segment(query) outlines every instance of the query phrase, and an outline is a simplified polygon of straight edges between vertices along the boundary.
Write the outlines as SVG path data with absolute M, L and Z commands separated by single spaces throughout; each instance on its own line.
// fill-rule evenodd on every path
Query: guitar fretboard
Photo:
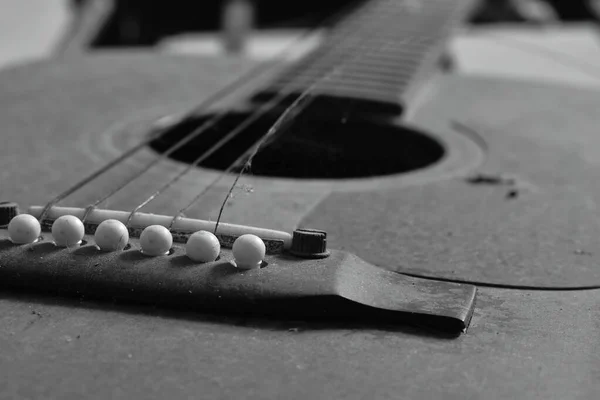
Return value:
M 340 23 L 334 27 L 325 43 L 286 71 L 269 87 L 257 96 L 256 100 L 265 100 L 282 91 L 291 91 L 291 98 L 310 87 L 316 82 L 314 92 L 318 97 L 337 102 L 340 109 L 346 108 L 348 102 L 359 102 L 360 107 L 354 107 L 366 112 L 401 113 L 402 103 L 408 101 L 418 82 L 435 64 L 443 49 L 443 45 L 453 27 L 460 23 L 468 12 L 473 1 L 469 0 L 374 0 L 366 2 Z

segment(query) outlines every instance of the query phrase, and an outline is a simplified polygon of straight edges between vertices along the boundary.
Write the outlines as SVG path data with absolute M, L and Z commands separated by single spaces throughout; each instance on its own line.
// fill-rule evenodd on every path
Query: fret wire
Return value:
M 411 42 L 407 40 L 405 43 L 397 44 L 391 44 L 389 49 L 377 53 L 372 56 L 371 60 L 364 60 L 358 61 L 356 63 L 377 64 L 369 61 L 381 59 L 397 62 L 398 58 L 409 55 L 416 55 L 425 53 L 428 49 L 427 45 Z M 334 62 L 339 53 L 343 53 L 343 51 L 338 51 L 326 55 L 320 58 L 313 68 L 319 68 L 324 67 L 329 63 Z M 302 65 L 289 69 L 295 72 L 302 69 Z M 362 49 L 351 49 L 355 51 L 359 51 Z M 410 58 L 405 61 L 410 61 Z
M 377 92 L 394 92 L 387 95 L 390 99 L 397 99 L 398 86 L 406 87 L 409 79 L 417 75 L 418 69 L 423 67 L 425 62 L 433 62 L 429 54 L 445 37 L 444 33 L 459 17 L 466 7 L 461 7 L 462 3 L 448 2 L 442 8 L 440 3 L 425 2 L 420 11 L 404 15 L 399 29 L 397 20 L 395 24 L 382 25 L 378 32 L 365 46 L 371 45 L 379 40 L 393 38 L 398 38 L 397 42 L 392 44 L 383 51 L 376 52 L 369 60 L 361 59 L 354 65 L 348 67 L 344 73 L 328 85 L 327 89 L 338 94 L 351 91 L 346 86 L 363 86 Z M 310 66 L 305 63 L 298 64 L 287 71 L 280 77 L 264 92 L 268 93 L 284 85 L 292 84 L 298 87 L 306 86 L 314 77 L 337 63 L 339 55 L 348 52 L 362 52 L 362 46 L 358 48 L 328 46 L 318 51 L 313 55 L 319 59 Z M 424 27 L 435 26 L 438 33 L 423 35 Z M 375 15 L 375 21 L 389 21 L 385 18 L 377 20 Z M 379 7 L 380 14 L 385 7 Z M 345 87 L 337 88 L 334 84 Z M 388 65 L 394 62 L 394 67 Z
M 343 76 L 358 76 L 375 81 L 378 80 L 386 80 L 391 76 L 402 76 L 408 73 L 412 73 L 414 69 L 420 65 L 424 57 L 418 60 L 413 59 L 400 65 L 394 62 L 383 62 L 376 64 L 360 64 L 352 65 L 349 70 L 345 72 Z M 294 75 L 290 74 L 280 78 L 272 83 L 271 86 L 283 85 L 288 82 L 309 79 L 314 76 L 318 76 L 328 69 L 326 66 L 321 66 L 320 68 L 307 70 Z M 375 80 L 374 75 L 380 76 Z M 336 65 L 332 63 L 331 65 Z
M 323 94 L 327 94 L 334 91 L 338 94 L 346 92 L 355 92 L 360 90 L 367 91 L 380 91 L 383 93 L 389 93 L 393 98 L 397 98 L 397 90 L 389 90 L 390 83 L 378 82 L 351 81 L 348 85 L 341 85 L 337 82 L 334 81 L 328 84 L 325 84 L 321 87 L 315 90 L 316 93 Z M 305 84 L 289 85 L 297 91 L 301 91 L 307 87 L 306 83 Z M 401 83 L 402 81 L 398 80 L 393 83 Z
M 390 88 L 389 85 L 400 81 L 408 80 L 413 77 L 417 66 L 415 66 L 411 69 L 408 69 L 392 74 L 389 79 L 374 80 L 370 79 L 371 70 L 364 73 L 356 72 L 351 75 L 345 75 L 341 76 L 336 79 L 331 81 L 328 87 L 334 86 L 338 86 L 342 89 L 355 86 L 364 86 L 383 87 L 391 91 L 396 92 L 396 88 Z M 304 76 L 276 85 L 274 85 L 272 90 L 277 90 L 278 87 L 283 87 L 288 85 L 292 85 L 295 87 L 305 87 L 315 80 L 310 76 Z
M 375 74 L 381 76 L 381 78 L 386 79 L 390 76 L 408 76 L 413 73 L 414 68 L 418 67 L 421 61 L 410 60 L 412 61 L 399 68 L 395 68 L 395 64 L 390 63 L 375 65 L 353 65 L 351 70 L 345 72 L 343 77 L 348 77 L 351 79 L 355 77 L 370 78 Z M 320 71 L 308 71 L 308 72 L 286 80 L 282 79 L 274 83 L 274 85 L 283 84 L 288 82 L 310 80 L 313 75 L 318 75 Z
M 322 52 L 317 54 L 308 56 L 310 59 L 317 58 L 319 63 L 326 63 L 331 59 L 335 59 L 341 54 L 348 52 L 359 52 L 364 49 L 366 50 L 383 41 L 388 41 L 389 45 L 387 51 L 381 51 L 375 54 L 374 57 L 387 56 L 394 56 L 395 53 L 402 54 L 410 53 L 416 50 L 427 50 L 427 48 L 442 39 L 438 37 L 421 38 L 403 37 L 399 39 L 395 38 L 382 38 L 372 39 L 373 43 L 369 43 L 362 48 L 337 48 L 327 52 Z M 307 61 L 291 68 L 289 70 L 297 70 L 302 68 L 304 64 L 310 62 L 308 59 Z M 394 50 L 392 52 L 388 50 Z

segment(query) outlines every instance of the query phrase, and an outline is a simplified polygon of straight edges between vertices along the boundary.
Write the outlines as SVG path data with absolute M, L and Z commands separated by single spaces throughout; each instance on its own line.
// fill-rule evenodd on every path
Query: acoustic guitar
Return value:
M 499 79 L 452 76 L 438 67 L 445 40 L 470 11 L 470 1 L 413 1 L 371 0 L 356 6 L 335 21 L 324 44 L 293 65 L 259 64 L 240 58 L 207 59 L 142 52 L 108 52 L 51 60 L 4 71 L 0 74 L 2 134 L 0 232 L 2 398 L 393 398 L 598 398 L 599 347 L 600 227 L 597 217 L 600 94 L 594 91 Z M 96 227 L 108 218 L 121 220 L 129 230 L 130 241 L 122 251 L 102 252 L 93 241 Z M 265 242 L 267 255 L 255 269 L 239 269 L 231 248 L 240 235 L 254 233 Z M 201 264 L 186 256 L 185 243 L 196 230 L 213 231 L 222 245 L 219 259 Z M 51 226 L 63 214 L 82 219 L 87 234 L 79 244 L 66 247 L 54 243 Z M 34 215 L 43 227 L 40 239 L 19 245 L 10 239 L 6 226 L 18 212 Z M 151 224 L 167 227 L 175 243 L 166 253 L 153 257 L 140 251 L 140 233 Z

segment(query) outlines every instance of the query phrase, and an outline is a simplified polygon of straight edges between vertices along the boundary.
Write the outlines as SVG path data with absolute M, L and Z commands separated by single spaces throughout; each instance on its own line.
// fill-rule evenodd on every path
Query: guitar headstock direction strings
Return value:
M 222 204 L 214 229 L 214 236 L 217 232 L 224 208 L 240 178 L 250 167 L 253 159 L 259 151 L 262 145 L 278 133 L 284 125 L 294 119 L 314 97 L 313 92 L 318 85 L 328 80 L 350 63 L 346 62 L 338 65 L 313 82 L 309 88 L 301 92 L 295 100 L 281 115 L 268 131 L 249 150 L 250 154 L 246 157 L 244 166 L 237 175 Z M 139 205 L 129 215 L 124 225 L 119 221 L 105 221 L 105 225 L 101 226 L 96 240 L 98 248 L 108 251 L 117 251 L 125 249 L 126 237 L 122 232 L 128 232 L 129 226 L 137 212 L 160 194 L 206 157 L 216 150 L 215 145 L 204 154 L 181 174 L 177 176 Z M 151 256 L 156 256 L 168 253 L 173 241 L 170 229 L 184 209 L 171 220 L 169 228 L 159 225 L 151 225 L 146 227 L 140 236 L 141 252 Z M 233 244 L 235 258 L 240 260 L 239 265 L 250 268 L 260 264 L 265 253 L 265 245 L 261 238 L 249 233 L 238 237 Z M 83 221 L 72 215 L 64 215 L 54 221 L 52 229 L 56 244 L 60 246 L 71 246 L 81 242 L 84 234 Z M 24 224 L 19 227 L 33 233 L 47 215 L 52 207 L 67 196 L 121 161 L 121 157 L 49 202 L 41 212 L 37 224 L 31 224 L 31 218 L 23 217 L 15 225 Z M 206 234 L 194 237 L 194 243 L 207 247 L 200 252 L 191 256 L 197 259 L 212 258 L 215 240 Z M 150 169 L 171 152 L 176 150 L 204 131 L 208 127 L 202 126 L 175 144 L 165 153 L 149 164 Z M 136 175 L 86 208 L 82 218 L 84 222 L 90 214 L 101 203 L 135 179 Z M 290 94 L 283 88 L 273 101 L 260 110 L 264 113 L 284 100 Z M 11 236 L 15 240 L 20 239 L 16 233 Z M 238 128 L 235 132 L 232 137 L 243 130 Z M 382 41 L 381 46 L 387 45 L 387 41 Z M 140 171 L 146 172 L 148 167 Z M 357 53 L 355 58 L 362 54 Z M 231 166 L 235 166 L 238 160 Z

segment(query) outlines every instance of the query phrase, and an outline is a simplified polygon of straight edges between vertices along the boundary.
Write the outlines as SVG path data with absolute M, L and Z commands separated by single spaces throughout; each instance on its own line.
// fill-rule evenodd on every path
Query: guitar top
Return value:
M 0 227 L 0 332 L 3 398 L 324 398 L 597 398 L 600 366 L 598 327 L 600 295 L 600 227 L 597 210 L 600 138 L 597 134 L 600 94 L 594 91 L 502 79 L 462 77 L 440 72 L 436 65 L 444 39 L 467 11 L 469 2 L 427 0 L 420 2 L 369 1 L 345 18 L 321 48 L 290 68 L 259 64 L 240 58 L 207 58 L 138 53 L 103 52 L 33 64 L 0 72 L 1 172 L 2 200 L 9 200 L 42 220 L 42 241 L 20 246 L 8 240 L 8 230 Z M 184 242 L 197 227 L 213 226 L 227 197 L 217 235 L 221 245 L 220 259 L 202 265 L 186 256 Z M 231 245 L 239 234 L 251 231 L 264 239 L 268 249 L 260 268 L 245 272 L 236 268 Z M 131 242 L 123 251 L 102 252 L 94 246 L 94 229 L 107 214 L 128 224 Z M 70 248 L 54 245 L 50 227 L 62 212 L 85 220 L 85 242 Z M 174 243 L 168 254 L 153 257 L 140 253 L 139 233 L 151 221 L 170 228 Z M 245 174 L 235 162 L 276 124 L 282 130 L 262 144 Z M 51 201 L 141 143 L 139 149 L 55 204 Z M 258 70 L 273 71 L 212 102 L 215 93 Z M 319 249 L 307 254 L 295 236 L 320 236 Z M 173 147 L 221 114 L 224 118 L 173 152 Z M 213 152 L 221 139 L 236 130 L 241 135 Z M 168 222 L 189 203 L 181 219 Z M 280 118 L 289 105 L 293 119 Z M 137 207 L 158 192 L 138 214 Z M 157 120 L 165 123 L 156 136 Z

